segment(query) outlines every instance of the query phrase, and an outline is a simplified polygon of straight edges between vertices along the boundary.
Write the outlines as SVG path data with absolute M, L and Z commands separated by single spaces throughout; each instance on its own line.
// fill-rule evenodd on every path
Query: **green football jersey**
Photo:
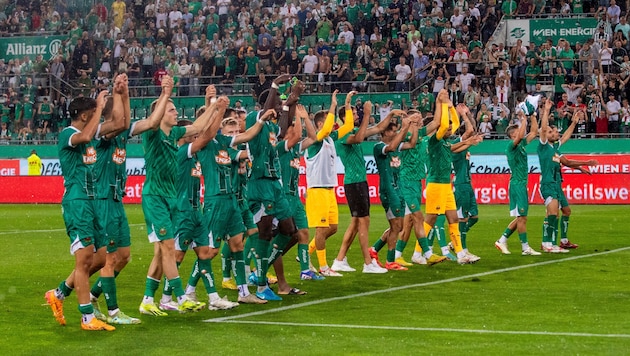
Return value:
M 511 140 L 507 146 L 505 151 L 511 172 L 510 182 L 514 184 L 527 184 L 528 176 L 528 159 L 527 154 L 525 148 L 527 144 L 527 140 L 522 138 L 518 145 L 515 146 Z
M 560 156 L 556 148 L 549 142 L 545 143 L 540 142 L 538 146 L 537 151 L 539 158 L 539 163 L 541 168 L 541 172 L 540 183 L 558 183 L 561 181 L 560 172 Z
M 464 149 L 466 150 L 456 153 L 452 153 L 452 161 L 454 174 L 453 183 L 457 185 L 460 184 L 471 184 L 470 169 L 470 154 L 468 149 Z M 461 137 L 451 141 L 451 144 L 453 144 L 461 142 Z
M 384 148 L 388 145 L 381 141 L 374 145 L 373 152 L 379 173 L 380 180 L 379 187 L 381 192 L 384 193 L 393 189 L 397 190 L 399 186 L 399 174 L 401 163 L 398 149 L 392 152 L 384 153 Z
M 277 147 L 281 166 L 283 190 L 286 195 L 299 196 L 298 186 L 300 167 L 300 158 L 303 153 L 300 149 L 301 147 L 301 142 L 287 151 L 286 145 L 286 141 L 280 141 Z
M 428 142 L 428 153 L 429 151 L 428 161 L 429 165 L 427 181 L 429 183 L 450 183 L 451 179 L 452 161 L 451 144 L 446 139 L 438 140 L 434 134 L 430 138 Z
M 199 161 L 196 154 L 192 154 L 191 150 L 192 144 L 188 143 L 179 147 L 177 154 L 178 171 L 177 190 L 177 207 L 179 211 L 197 210 L 201 207 L 200 200 L 200 184 L 202 173 L 201 163 Z
M 429 92 L 426 93 L 422 92 L 418 95 L 417 101 L 418 100 L 419 105 L 418 110 L 422 112 L 422 113 L 431 112 L 433 111 L 433 105 L 435 101 L 435 97 L 434 97 L 433 93 Z
M 247 159 L 239 159 L 238 156 L 240 151 L 247 151 L 247 144 L 239 145 L 239 150 L 230 149 L 230 156 L 232 160 L 232 166 L 233 186 L 236 191 L 237 202 L 241 202 L 247 200 L 247 185 L 249 174 L 251 170 L 251 162 Z
M 112 163 L 109 158 L 113 152 L 113 145 L 111 141 L 104 138 L 99 139 L 93 139 L 91 144 L 96 150 L 97 157 L 100 158 L 93 166 L 94 174 L 96 178 L 96 184 L 95 199 L 107 199 L 112 194 L 110 186 L 114 172 Z
M 252 169 L 250 179 L 267 178 L 280 179 L 280 163 L 276 146 L 278 142 L 277 137 L 279 133 L 279 128 L 274 122 L 266 122 L 259 133 L 249 143 L 250 151 L 252 158 Z M 251 127 L 255 124 L 260 112 L 253 111 L 247 115 L 246 120 L 247 129 Z
M 174 126 L 171 130 L 170 134 L 166 135 L 161 129 L 155 131 L 149 130 L 143 133 L 143 146 L 145 157 L 146 178 L 143 188 L 142 195 L 156 195 L 168 198 L 175 198 L 177 194 L 175 183 L 178 169 L 177 160 L 177 141 L 185 135 L 186 131 L 186 127 Z
M 353 144 L 348 144 L 347 139 L 358 132 L 359 128 L 355 127 L 352 132 L 336 142 L 336 149 L 339 157 L 344 166 L 345 173 L 344 176 L 344 184 L 350 184 L 362 182 L 366 182 L 367 178 L 365 164 L 366 163 L 363 155 L 361 143 Z
M 422 158 L 423 154 L 421 144 L 416 144 L 412 149 L 404 150 L 400 153 L 401 163 L 400 174 L 401 180 L 410 181 L 419 181 L 424 178 L 423 171 L 420 167 L 422 163 Z M 426 135 L 426 128 L 424 127 L 418 129 L 418 137 L 420 139 Z M 409 141 L 412 133 L 408 133 L 405 141 Z
M 422 179 L 426 179 L 428 171 L 428 142 L 431 136 L 424 136 L 418 144 L 420 147 L 420 160 L 419 164 L 417 168 L 418 169 Z
M 311 146 L 310 145 L 306 151 L 308 159 L 313 157 L 319 153 L 324 144 L 324 140 L 313 143 Z M 337 141 L 338 139 L 338 130 L 337 132 L 336 130 L 331 132 L 329 136 L 333 141 Z
M 233 188 L 232 165 L 232 159 L 230 156 L 230 147 L 233 141 L 233 137 L 217 134 L 214 140 L 210 141 L 204 148 L 197 153 L 198 158 L 201 163 L 202 170 L 204 174 L 204 199 L 207 200 L 213 196 L 232 194 L 235 192 Z
M 92 143 L 82 144 L 73 147 L 70 143 L 71 136 L 80 132 L 77 128 L 70 126 L 63 129 L 59 135 L 58 148 L 58 154 L 64 180 L 64 186 L 65 190 L 63 200 L 77 200 L 94 199 L 96 195 L 96 178 L 94 172 L 94 166 L 97 162 L 97 152 Z
M 113 151 L 111 154 L 111 162 L 113 163 L 114 171 L 112 175 L 112 185 L 114 197 L 114 200 L 119 201 L 125 196 L 127 176 L 126 165 L 126 146 L 131 133 L 130 129 L 127 129 L 112 139 Z

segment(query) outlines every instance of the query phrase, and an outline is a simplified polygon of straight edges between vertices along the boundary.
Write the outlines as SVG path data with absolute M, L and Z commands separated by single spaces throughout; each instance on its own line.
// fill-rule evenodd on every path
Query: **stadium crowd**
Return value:
M 629 25 L 626 18 L 627 4 L 622 1 L 508 0 L 498 3 L 494 0 L 467 1 L 345 0 L 330 2 L 287 0 L 130 1 L 116 0 L 107 5 L 98 2 L 87 14 L 69 6 L 63 1 L 32 1 L 18 0 L 9 2 L 0 16 L 0 36 L 15 36 L 49 34 L 66 36 L 56 54 L 49 59 L 39 55 L 0 61 L 0 113 L 2 124 L 0 143 L 35 143 L 54 140 L 59 130 L 69 123 L 68 105 L 72 99 L 81 96 L 96 98 L 98 91 L 110 87 L 115 72 L 128 73 L 131 97 L 159 95 L 161 79 L 166 74 L 174 77 L 176 96 L 198 96 L 207 85 L 215 84 L 220 94 L 249 93 L 256 97 L 267 88 L 278 74 L 287 73 L 304 80 L 307 92 L 328 93 L 334 90 L 368 92 L 409 92 L 414 100 L 376 105 L 374 120 L 378 121 L 389 108 L 417 108 L 424 113 L 433 112 L 436 93 L 446 87 L 454 104 L 465 103 L 477 119 L 479 130 L 489 138 L 504 137 L 506 126 L 518 120 L 514 111 L 517 92 L 552 96 L 556 106 L 551 119 L 563 132 L 576 108 L 589 112 L 578 125 L 577 134 L 589 134 L 630 133 L 630 108 L 627 102 L 630 92 Z M 583 43 L 573 43 L 563 40 L 540 43 L 517 43 L 513 48 L 493 40 L 492 36 L 501 18 L 560 17 L 589 12 L 600 20 L 594 37 Z

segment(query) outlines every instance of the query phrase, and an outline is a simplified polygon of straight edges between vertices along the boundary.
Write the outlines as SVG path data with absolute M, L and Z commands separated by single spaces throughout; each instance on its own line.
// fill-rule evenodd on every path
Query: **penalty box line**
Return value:
M 227 320 L 222 323 L 243 324 L 265 325 L 278 326 L 316 327 L 329 328 L 360 329 L 367 329 L 393 331 L 413 331 L 436 332 L 451 332 L 464 333 L 487 334 L 529 335 L 554 336 L 577 337 L 590 337 L 613 338 L 630 338 L 630 334 L 603 334 L 587 333 L 565 332 L 529 331 L 501 330 L 475 329 L 443 328 L 421 327 L 376 326 L 372 325 L 355 325 L 333 324 L 304 323 L 282 322 L 257 321 L 237 320 Z
M 280 307 L 237 315 L 203 320 L 205 322 L 227 322 L 238 319 L 269 314 L 311 306 L 326 303 L 386 293 L 394 292 L 407 289 L 436 285 L 460 281 L 472 278 L 481 277 L 535 267 L 570 261 L 599 256 L 630 250 L 630 246 L 612 250 L 554 260 L 545 261 L 536 263 L 505 268 L 484 272 L 434 281 L 401 286 L 348 295 L 322 299 Z

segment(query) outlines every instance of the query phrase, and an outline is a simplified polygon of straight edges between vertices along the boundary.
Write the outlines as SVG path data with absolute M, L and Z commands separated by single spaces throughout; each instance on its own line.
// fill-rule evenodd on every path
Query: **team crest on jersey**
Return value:
M 395 168 L 399 168 L 401 166 L 401 162 L 399 157 L 395 156 L 391 158 L 390 163 L 390 167 Z
M 96 151 L 94 147 L 87 147 L 87 148 L 84 155 L 83 156 L 83 163 L 86 164 L 94 164 L 97 160 L 97 155 Z
M 295 158 L 290 161 L 290 167 L 295 168 L 293 169 L 299 170 L 300 168 L 300 160 L 299 158 Z
M 274 147 L 276 146 L 278 141 L 275 132 L 270 132 L 269 137 L 269 143 Z
M 121 148 L 116 148 L 114 151 L 113 155 L 112 153 L 112 161 L 117 164 L 120 165 L 124 164 L 126 159 L 126 150 Z
M 161 236 L 165 236 L 167 232 L 166 228 L 160 228 L 159 231 L 159 235 Z
M 216 163 L 223 165 L 226 165 L 231 163 L 228 153 L 226 150 L 221 150 L 217 153 L 219 154 L 215 156 L 215 159 Z
M 195 166 L 191 171 L 191 176 L 194 177 L 200 178 L 202 175 L 202 171 L 200 162 L 196 162 Z

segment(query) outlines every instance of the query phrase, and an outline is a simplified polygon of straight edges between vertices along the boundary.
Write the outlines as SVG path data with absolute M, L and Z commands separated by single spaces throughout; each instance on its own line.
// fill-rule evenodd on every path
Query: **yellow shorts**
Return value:
M 324 227 L 328 227 L 332 224 L 338 224 L 338 207 L 334 190 L 333 188 L 308 188 L 306 194 L 306 202 L 305 206 L 308 223 L 309 228 Z
M 426 190 L 426 214 L 443 214 L 447 211 L 451 210 L 455 211 L 457 209 L 453 191 L 450 183 L 428 183 Z

